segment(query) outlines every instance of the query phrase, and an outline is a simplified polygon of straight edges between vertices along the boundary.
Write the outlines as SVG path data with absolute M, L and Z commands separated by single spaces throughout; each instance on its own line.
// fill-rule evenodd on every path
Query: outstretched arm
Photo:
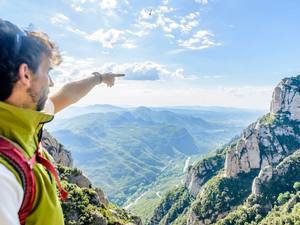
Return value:
M 58 112 L 70 105 L 78 101 L 92 90 L 92 88 L 101 83 L 105 83 L 108 87 L 112 87 L 114 84 L 115 78 L 118 77 L 124 76 L 124 74 L 101 74 L 97 72 L 94 72 L 93 75 L 87 78 L 77 81 L 71 82 L 63 86 L 57 93 L 50 97 L 54 105 L 56 114 Z

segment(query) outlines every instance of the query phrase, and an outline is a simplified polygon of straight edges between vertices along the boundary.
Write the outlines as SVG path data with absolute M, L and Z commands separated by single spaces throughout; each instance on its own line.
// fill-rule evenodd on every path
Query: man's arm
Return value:
M 77 102 L 78 101 L 92 90 L 97 84 L 104 83 L 111 88 L 114 84 L 115 78 L 118 77 L 124 76 L 124 74 L 102 74 L 95 72 L 93 75 L 87 78 L 77 81 L 71 82 L 63 86 L 59 92 L 50 97 L 54 105 L 56 114 L 58 112 L 70 105 Z

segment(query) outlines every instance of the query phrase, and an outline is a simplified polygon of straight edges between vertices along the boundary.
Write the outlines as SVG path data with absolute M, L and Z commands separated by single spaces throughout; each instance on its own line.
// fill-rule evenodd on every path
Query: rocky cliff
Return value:
M 44 146 L 52 156 L 54 159 L 56 163 L 66 166 L 71 167 L 73 166 L 73 160 L 71 154 L 71 152 L 69 151 L 53 137 L 51 136 L 47 130 L 44 130 L 43 133 L 43 144 Z
M 224 164 L 224 154 L 216 154 L 216 155 L 206 158 L 198 162 L 195 166 L 191 167 L 189 167 L 187 172 L 185 176 L 185 180 L 184 183 L 189 192 L 193 197 L 197 197 L 198 193 L 202 190 L 204 184 L 211 178 L 216 175 L 219 170 L 223 168 Z
M 275 167 L 269 166 L 264 167 L 260 172 L 258 176 L 254 180 L 252 186 L 252 194 L 257 196 L 262 195 L 266 196 L 266 194 L 271 193 L 275 193 L 279 194 L 283 191 L 288 191 L 292 189 L 294 182 L 300 181 L 300 150 L 298 150 L 291 155 L 287 157 Z M 269 200 L 272 201 L 272 199 Z
M 281 115 L 286 116 L 291 120 L 300 120 L 300 85 L 299 76 L 292 78 L 286 78 L 282 80 L 274 90 L 270 108 L 270 111 L 272 114 L 280 116 Z
M 260 169 L 270 165 L 275 165 L 300 147 L 300 76 L 287 79 L 283 79 L 275 89 L 273 93 L 273 97 L 271 102 L 270 113 L 265 116 L 245 129 L 241 138 L 236 145 L 231 148 L 227 151 L 225 163 L 225 174 L 229 177 L 233 177 L 242 172 L 248 172 L 252 169 Z
M 270 112 L 248 126 L 239 137 L 232 141 L 220 151 L 209 157 L 203 159 L 187 171 L 184 187 L 195 199 L 170 222 L 164 220 L 154 221 L 158 224 L 186 224 L 190 225 L 211 224 L 272 224 L 271 218 L 278 217 L 275 205 L 277 205 L 285 199 L 289 203 L 290 211 L 298 212 L 297 206 L 300 201 L 299 195 L 300 183 L 300 165 L 299 161 L 300 137 L 300 76 L 283 79 L 274 90 L 270 108 Z M 154 215 L 153 218 L 162 218 L 166 215 L 171 211 L 164 211 L 162 215 Z M 180 201 L 175 201 L 168 205 L 170 209 Z M 291 213 L 283 218 L 290 218 L 295 214 Z M 161 201 L 166 205 L 167 197 Z M 281 219 L 277 224 L 284 224 Z M 158 208 L 163 209 L 162 204 Z M 295 221 L 295 217 L 289 221 Z M 176 192 L 172 195 L 176 196 Z

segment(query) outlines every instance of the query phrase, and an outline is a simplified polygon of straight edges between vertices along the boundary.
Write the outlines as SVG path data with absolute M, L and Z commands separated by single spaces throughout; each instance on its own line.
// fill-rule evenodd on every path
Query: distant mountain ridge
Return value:
M 167 111 L 183 115 L 190 115 L 199 117 L 207 121 L 216 121 L 221 122 L 222 119 L 227 121 L 232 120 L 243 120 L 247 123 L 252 122 L 258 115 L 262 115 L 266 112 L 263 110 L 254 110 L 238 108 L 226 107 L 219 107 L 213 106 L 209 107 L 199 106 L 190 106 L 156 107 L 147 107 L 143 106 L 137 107 L 121 107 L 112 105 L 104 104 L 95 104 L 97 105 L 83 106 L 72 106 L 58 113 L 56 116 L 57 119 L 70 119 L 70 118 L 91 113 L 105 113 L 109 112 L 113 113 L 124 112 L 132 112 L 136 110 L 143 109 L 149 109 L 158 112 L 163 111 Z
M 160 224 L 186 224 L 190 225 L 213 224 L 275 224 L 295 224 L 300 222 L 300 218 L 298 214 L 300 205 L 300 157 L 299 152 L 300 144 L 300 76 L 283 79 L 274 90 L 269 113 L 247 127 L 240 136 L 234 139 L 214 154 L 202 160 L 188 170 L 183 189 L 179 191 L 175 190 L 166 196 L 156 210 L 149 224 L 153 225 Z M 179 204 L 187 199 L 191 199 L 185 204 Z M 278 207 L 284 211 L 278 214 Z M 284 207 L 290 207 L 286 211 Z
M 214 146 L 223 142 L 240 131 L 242 127 L 235 124 L 222 124 L 206 121 L 197 115 L 180 114 L 166 110 L 155 110 L 144 107 L 140 107 L 128 111 L 124 111 L 117 108 L 117 111 L 102 113 L 90 113 L 67 119 L 53 121 L 48 127 L 49 131 L 60 141 L 72 151 L 75 160 L 75 164 L 80 165 L 96 184 L 101 186 L 106 192 L 111 200 L 121 205 L 127 201 L 127 198 L 137 191 L 141 191 L 144 186 L 150 184 L 170 162 L 181 160 L 190 155 L 205 153 Z M 103 108 L 111 108 L 109 105 Z

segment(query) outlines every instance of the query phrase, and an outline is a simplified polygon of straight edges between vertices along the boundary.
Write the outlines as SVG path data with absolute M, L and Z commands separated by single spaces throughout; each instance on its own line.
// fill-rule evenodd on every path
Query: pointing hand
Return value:
M 93 75 L 94 75 L 98 77 L 99 77 L 99 83 L 103 82 L 104 83 L 109 87 L 112 87 L 114 84 L 116 76 L 117 77 L 121 77 L 125 76 L 125 74 L 121 74 L 107 73 L 101 74 L 97 72 L 94 72 Z

